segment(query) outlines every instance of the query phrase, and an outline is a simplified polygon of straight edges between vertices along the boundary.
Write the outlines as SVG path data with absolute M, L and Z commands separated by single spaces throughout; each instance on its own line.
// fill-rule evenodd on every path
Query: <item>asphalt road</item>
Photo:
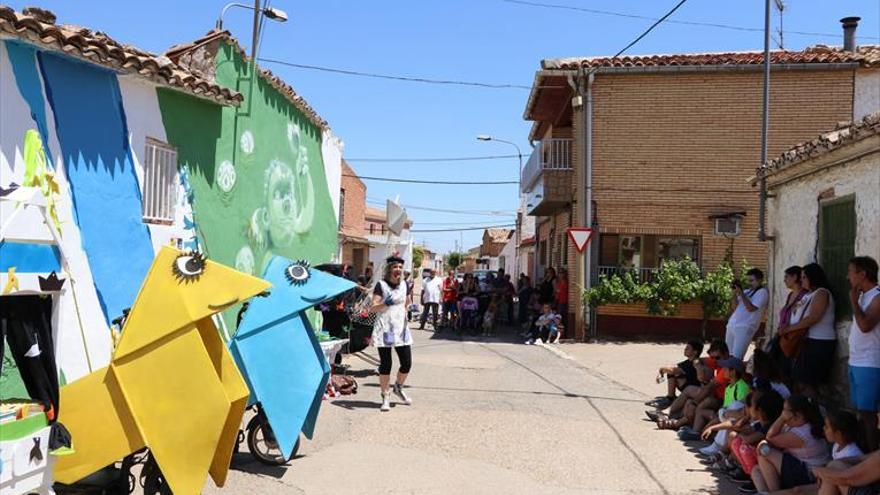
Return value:
M 653 368 L 678 357 L 678 347 L 633 345 L 578 347 L 575 360 L 566 354 L 566 344 L 551 350 L 496 338 L 463 341 L 417 330 L 413 369 L 408 391 L 415 403 L 411 406 L 399 404 L 384 414 L 378 410 L 379 389 L 374 350 L 345 358 L 360 383 L 360 393 L 324 402 L 314 441 L 304 441 L 297 458 L 285 467 L 268 467 L 255 462 L 246 451 L 236 455 L 226 488 L 218 489 L 208 482 L 204 493 L 270 494 L 274 493 L 427 494 L 607 494 L 624 493 L 647 494 L 731 493 L 730 486 L 719 482 L 672 433 L 654 430 L 644 419 L 642 402 L 661 391 L 633 385 L 635 377 L 649 383 Z M 602 367 L 622 354 L 634 365 Z

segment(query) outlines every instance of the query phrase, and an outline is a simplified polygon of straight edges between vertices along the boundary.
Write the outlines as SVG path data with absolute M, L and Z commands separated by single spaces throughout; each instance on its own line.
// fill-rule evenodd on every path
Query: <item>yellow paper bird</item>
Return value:
M 149 447 L 172 491 L 177 495 L 199 494 L 209 471 L 218 487 L 224 484 L 248 396 L 248 388 L 220 336 L 211 316 L 268 289 L 269 283 L 205 259 L 199 253 L 186 253 L 164 246 L 154 261 L 134 303 L 109 366 L 62 387 L 60 420 L 71 432 L 77 453 L 59 459 L 55 471 L 56 479 L 63 483 L 72 483 L 144 447 Z
M 6 295 L 10 294 L 14 290 L 20 290 L 19 282 L 16 273 L 16 267 L 9 267 L 7 275 L 7 282 L 2 292 L 2 295 Z

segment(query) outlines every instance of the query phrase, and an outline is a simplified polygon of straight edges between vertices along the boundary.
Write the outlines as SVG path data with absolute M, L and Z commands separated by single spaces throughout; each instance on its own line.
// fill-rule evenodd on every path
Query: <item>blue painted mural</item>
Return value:
M 148 227 L 142 222 L 142 204 L 138 179 L 133 165 L 121 95 L 116 75 L 110 71 L 75 61 L 65 57 L 43 52 L 38 55 L 48 99 L 54 115 L 56 128 L 84 249 L 88 253 L 92 273 L 106 319 L 110 320 L 122 314 L 122 310 L 131 305 L 154 257 Z

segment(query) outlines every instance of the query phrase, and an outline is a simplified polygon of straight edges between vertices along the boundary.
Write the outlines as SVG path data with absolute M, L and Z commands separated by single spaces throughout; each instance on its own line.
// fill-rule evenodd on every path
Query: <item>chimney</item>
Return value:
M 844 45 L 843 47 L 844 51 L 852 52 L 856 51 L 855 33 L 861 17 L 846 17 L 839 20 L 841 21 L 844 33 Z

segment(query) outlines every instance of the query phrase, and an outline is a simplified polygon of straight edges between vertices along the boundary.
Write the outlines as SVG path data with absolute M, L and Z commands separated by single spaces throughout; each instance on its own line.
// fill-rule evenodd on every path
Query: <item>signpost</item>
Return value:
M 569 238 L 573 243 L 578 252 L 583 255 L 593 236 L 593 229 L 589 228 L 580 228 L 575 227 L 566 229 Z

